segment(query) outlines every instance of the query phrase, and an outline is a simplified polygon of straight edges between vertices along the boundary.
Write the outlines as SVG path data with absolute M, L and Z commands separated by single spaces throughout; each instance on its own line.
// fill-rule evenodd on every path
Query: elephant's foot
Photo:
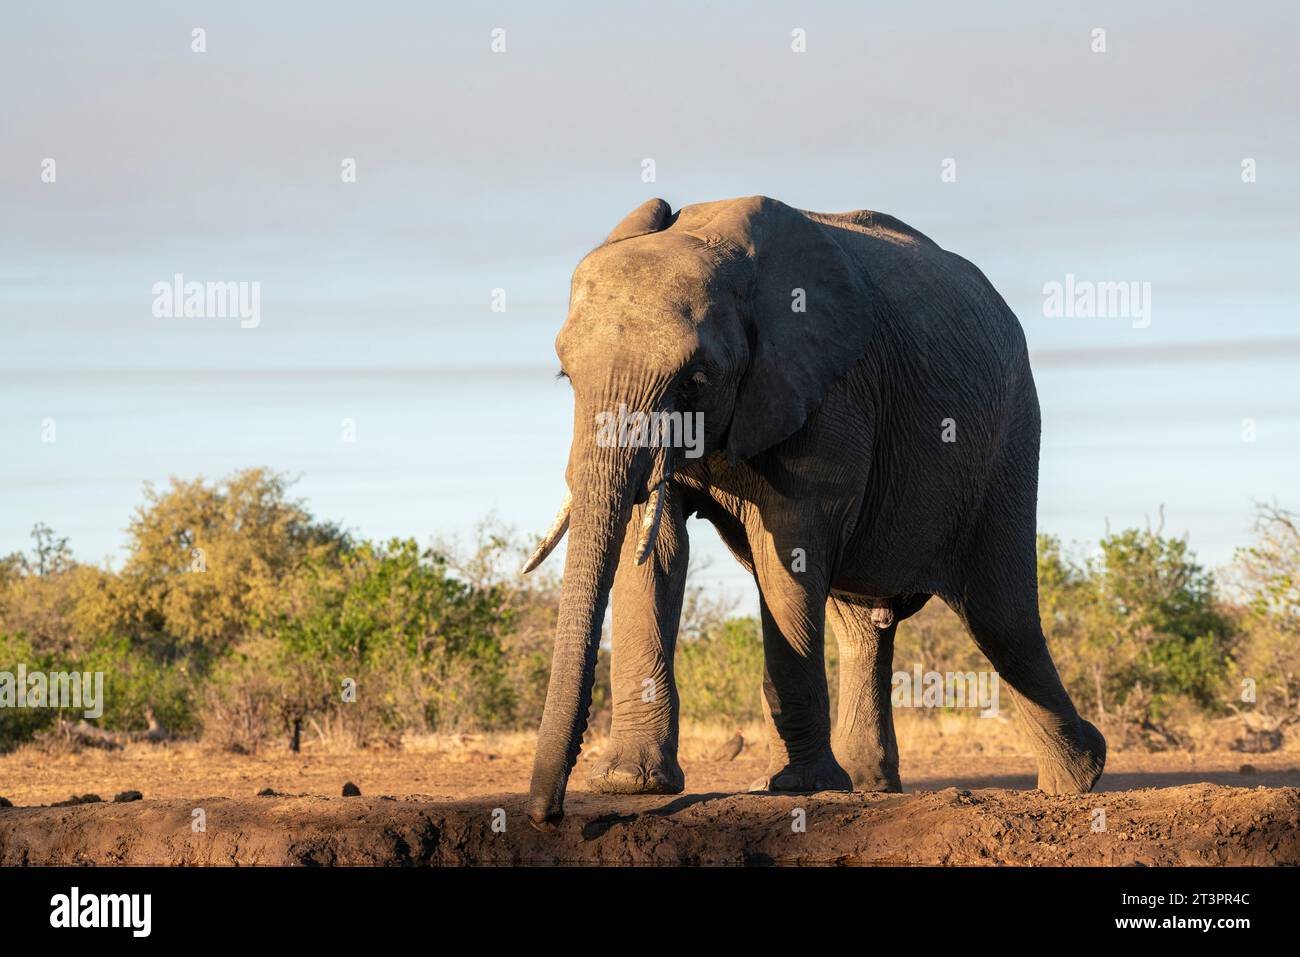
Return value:
M 684 774 L 671 748 L 650 742 L 611 738 L 588 776 L 588 787 L 590 791 L 609 794 L 677 794 L 684 790 Z
M 901 783 L 899 775 L 896 750 L 892 759 L 888 757 L 884 747 L 874 745 L 855 734 L 849 743 L 842 739 L 833 739 L 832 750 L 839 764 L 849 776 L 852 782 L 852 790 L 856 792 L 902 792 Z
M 848 775 L 852 783 L 852 790 L 856 792 L 885 792 L 898 793 L 902 791 L 901 782 L 896 764 L 891 767 L 882 757 L 865 755 L 861 756 L 846 756 L 837 751 L 837 758 L 841 766 Z
M 1103 771 L 1107 752 L 1105 739 L 1097 728 L 1080 718 L 1080 730 L 1074 738 L 1059 742 L 1053 742 L 1039 752 L 1038 759 L 1039 771 L 1037 788 L 1049 794 L 1076 794 L 1090 792 Z
M 750 785 L 749 792 L 785 792 L 848 791 L 853 790 L 853 783 L 848 773 L 839 765 L 832 752 L 828 749 L 811 759 L 785 762 L 769 770 L 767 774 Z

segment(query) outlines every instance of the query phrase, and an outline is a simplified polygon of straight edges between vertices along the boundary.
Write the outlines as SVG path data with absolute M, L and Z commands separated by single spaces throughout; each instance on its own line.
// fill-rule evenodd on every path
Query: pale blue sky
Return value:
M 1300 158 L 1300 15 L 1288 4 L 1007 4 L 994 11 L 969 3 L 487 4 L 456 12 L 428 4 L 94 3 L 8 5 L 0 45 L 0 553 L 27 546 L 32 523 L 52 524 L 85 560 L 116 559 L 143 481 L 220 474 L 258 463 L 303 476 L 297 488 L 316 512 L 372 536 L 462 533 L 490 511 L 524 530 L 544 529 L 561 497 L 570 418 L 567 385 L 554 381 L 553 338 L 565 313 L 569 271 L 626 211 L 653 195 L 679 205 L 759 192 L 817 211 L 875 208 L 898 216 L 981 266 L 1020 317 L 1033 350 L 1045 419 L 1039 527 L 1084 542 L 1157 511 L 1213 565 L 1247 540 L 1254 498 L 1300 506 Z M 179 271 L 192 279 L 261 282 L 261 325 L 242 330 L 237 319 L 154 319 L 151 286 Z M 1042 285 L 1065 276 L 1152 283 L 1152 323 L 1043 317 Z M 696 552 L 713 557 L 710 577 L 745 595 L 743 576 L 702 526 Z M 190 30 L 206 28 L 208 53 L 191 53 Z M 340 182 L 342 158 L 357 158 L 358 182 Z M 807 54 L 790 52 L 791 29 L 807 30 Z M 339 441 L 342 418 L 357 420 L 357 443 Z M 1258 182 L 1241 183 L 1242 158 L 1257 160 Z M 507 313 L 489 310 L 492 288 L 507 290 Z M 57 183 L 40 182 L 43 158 L 57 160 Z M 494 27 L 506 29 L 507 53 L 489 51 Z M 657 161 L 657 183 L 641 182 L 642 158 Z M 1090 52 L 1093 28 L 1106 29 L 1107 52 Z M 957 182 L 940 182 L 940 163 L 957 160 Z M 40 442 L 45 417 L 59 426 L 55 444 Z M 1256 442 L 1241 441 L 1244 418 L 1257 421 Z

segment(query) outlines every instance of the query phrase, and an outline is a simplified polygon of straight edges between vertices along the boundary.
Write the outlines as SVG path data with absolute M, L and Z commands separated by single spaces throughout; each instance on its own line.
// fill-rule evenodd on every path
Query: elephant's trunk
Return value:
M 535 825 L 553 824 L 563 816 L 563 800 L 569 774 L 577 760 L 591 702 L 597 653 L 608 596 L 618 562 L 622 537 L 628 523 L 644 465 L 635 449 L 587 447 L 582 454 L 585 461 L 571 507 L 569 538 L 551 673 L 537 745 L 530 791 L 530 816 Z

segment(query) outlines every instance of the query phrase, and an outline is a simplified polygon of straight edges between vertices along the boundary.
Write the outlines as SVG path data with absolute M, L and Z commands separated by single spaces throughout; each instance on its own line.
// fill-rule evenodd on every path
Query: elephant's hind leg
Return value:
M 640 567 L 635 564 L 635 553 L 644 514 L 644 504 L 633 509 L 613 587 L 613 628 L 611 662 L 612 719 L 610 737 L 588 776 L 588 788 L 593 791 L 607 793 L 681 793 L 685 778 L 677 758 L 679 702 L 673 671 L 673 658 L 681 613 L 688 560 L 688 547 L 680 496 L 669 495 L 654 553 Z
M 837 721 L 832 737 L 833 752 L 840 766 L 848 773 L 856 792 L 901 792 L 898 749 L 892 718 L 890 691 L 896 622 L 890 617 L 883 628 L 872 619 L 872 607 L 860 599 L 832 596 L 825 609 L 837 639 L 839 652 L 839 688 Z
M 974 562 L 961 600 L 953 604 L 998 675 L 998 686 L 1008 688 L 1034 748 L 1039 769 L 1038 788 L 1052 795 L 1090 792 L 1104 769 L 1107 744 L 1099 731 L 1079 715 L 1061 681 L 1043 635 L 1037 605 L 1036 563 L 1032 538 L 1018 540 L 996 539 L 982 543 L 982 558 Z
M 972 631 L 998 672 L 999 683 L 1008 688 L 1034 748 L 1038 766 L 1038 788 L 1049 794 L 1074 794 L 1090 792 L 1101 775 L 1105 765 L 1106 743 L 1099 730 L 1079 715 L 1064 688 L 1040 632 L 1034 639 L 1028 624 L 1015 625 L 989 617 L 977 610 L 970 619 Z

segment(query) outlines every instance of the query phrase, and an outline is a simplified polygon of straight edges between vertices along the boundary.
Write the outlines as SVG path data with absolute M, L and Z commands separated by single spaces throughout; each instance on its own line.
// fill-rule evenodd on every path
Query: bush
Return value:
M 254 468 L 214 483 L 173 481 L 165 491 L 150 488 L 130 524 L 129 557 L 120 571 L 78 564 L 64 539 L 38 524 L 31 551 L 0 558 L 0 667 L 105 673 L 105 729 L 140 730 L 151 707 L 165 728 L 244 750 L 287 743 L 294 727 L 346 747 L 394 741 L 405 733 L 535 728 L 540 720 L 548 682 L 560 589 L 555 567 L 521 579 L 516 570 L 527 549 L 491 525 L 482 526 L 468 549 L 450 545 L 422 548 L 413 540 L 359 541 L 311 515 L 282 476 Z M 1072 556 L 1052 537 L 1039 539 L 1039 598 L 1043 627 L 1063 680 L 1082 713 L 1156 739 L 1188 715 L 1254 710 L 1277 724 L 1300 720 L 1300 534 L 1294 514 L 1269 506 L 1261 510 L 1255 543 L 1238 556 L 1238 603 L 1226 602 L 1183 540 L 1136 528 L 1106 536 L 1090 556 Z M 757 619 L 732 617 L 730 608 L 688 585 L 675 665 L 684 718 L 744 723 L 762 718 L 762 632 Z M 988 667 L 958 618 L 936 599 L 898 628 L 894 669 L 963 672 Z M 0 748 L 11 747 L 56 722 L 54 710 L 1 709 Z M 598 651 L 594 711 L 608 705 L 609 651 Z M 826 655 L 832 709 L 837 693 L 837 648 L 828 633 Z
M 39 709 L 11 707 L 0 707 L 0 753 L 6 752 L 31 739 L 37 734 L 54 723 L 57 715 L 52 709 L 44 708 Z M 53 657 L 37 655 L 29 642 L 20 636 L 0 635 L 0 671 L 15 675 L 19 664 L 25 665 L 28 671 L 49 671 Z
M 1044 627 L 1066 685 L 1092 715 L 1104 721 L 1154 722 L 1164 719 L 1178 702 L 1187 699 L 1211 714 L 1222 711 L 1220 690 L 1227 674 L 1234 635 L 1233 624 L 1216 596 L 1213 577 L 1198 565 L 1185 540 L 1163 536 L 1157 531 L 1131 529 L 1102 538 L 1099 555 L 1081 562 L 1064 556 L 1056 539 L 1040 538 L 1039 583 Z
M 1237 585 L 1245 600 L 1241 615 L 1242 642 L 1234 657 L 1225 696 L 1236 710 L 1255 709 L 1282 725 L 1300 722 L 1300 516 L 1273 505 L 1261 505 L 1258 510 L 1255 543 L 1237 554 Z
M 21 662 L 29 675 L 35 672 L 103 673 L 102 713 L 93 723 L 108 730 L 133 731 L 147 728 L 147 709 L 152 708 L 159 722 L 170 731 L 185 735 L 197 730 L 191 707 L 192 683 L 183 666 L 178 669 L 156 659 L 124 638 L 104 638 L 88 644 L 77 652 L 40 654 L 24 637 L 0 637 L 0 671 L 14 673 Z M 8 750 L 31 739 L 60 720 L 75 723 L 85 718 L 86 708 L 0 708 L 0 750 Z
M 104 673 L 104 711 L 97 724 L 109 730 L 126 731 L 143 730 L 148 727 L 146 713 L 151 707 L 161 726 L 175 734 L 186 735 L 196 732 L 199 727 L 194 711 L 195 676 L 191 675 L 186 661 L 162 659 L 123 636 L 98 639 L 79 654 L 59 662 L 61 670 Z
M 726 720 L 740 724 L 762 718 L 761 690 L 763 675 L 763 646 L 760 623 L 752 617 L 725 620 L 701 636 L 680 641 L 677 648 L 676 675 L 681 703 L 681 717 L 694 720 Z

